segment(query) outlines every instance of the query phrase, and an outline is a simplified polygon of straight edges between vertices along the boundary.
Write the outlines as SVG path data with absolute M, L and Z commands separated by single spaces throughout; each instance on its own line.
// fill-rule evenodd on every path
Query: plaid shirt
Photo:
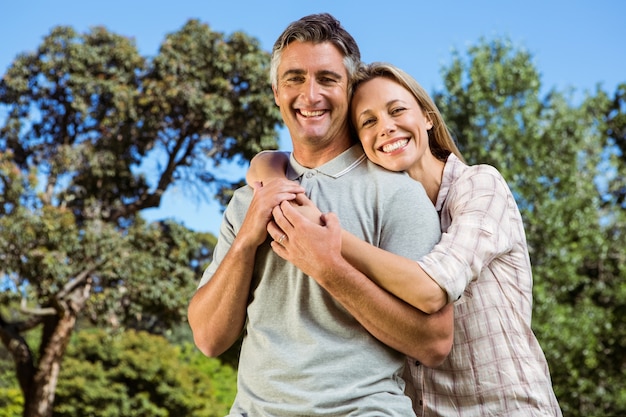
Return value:
M 531 327 L 532 301 L 532 272 L 521 215 L 509 188 L 502 176 L 495 168 L 487 165 L 467 166 L 451 154 L 446 163 L 436 205 L 441 220 L 442 238 L 432 251 L 419 262 L 423 269 L 445 289 L 455 308 L 455 330 L 452 351 L 444 363 L 435 369 L 423 367 L 410 359 L 407 371 L 407 394 L 412 398 L 417 416 L 461 416 L 466 417 L 507 416 L 562 416 L 561 411 L 553 391 L 547 361 Z

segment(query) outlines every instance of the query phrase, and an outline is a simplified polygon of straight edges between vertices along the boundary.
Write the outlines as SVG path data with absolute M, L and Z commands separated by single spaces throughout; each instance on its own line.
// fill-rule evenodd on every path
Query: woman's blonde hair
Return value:
M 363 65 L 357 73 L 353 88 L 353 95 L 362 83 L 378 77 L 383 77 L 391 80 L 401 85 L 414 96 L 425 115 L 427 115 L 434 126 L 428 131 L 429 145 L 431 152 L 435 158 L 445 162 L 450 153 L 454 153 L 461 161 L 465 161 L 457 146 L 440 112 L 434 102 L 429 95 L 424 89 L 414 78 L 404 71 L 390 64 L 381 62 L 375 62 L 368 65 Z

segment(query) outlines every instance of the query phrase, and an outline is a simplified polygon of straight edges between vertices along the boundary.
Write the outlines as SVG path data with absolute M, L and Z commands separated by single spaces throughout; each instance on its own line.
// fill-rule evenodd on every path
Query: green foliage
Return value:
M 0 347 L 0 417 L 21 417 L 24 404 L 24 399 L 16 379 L 13 362 L 9 358 L 6 350 Z
M 239 32 L 226 36 L 193 19 L 176 32 L 167 36 L 154 59 L 142 58 L 132 40 L 97 27 L 82 35 L 68 27 L 55 27 L 34 53 L 20 54 L 0 80 L 0 109 L 5 116 L 0 124 L 0 274 L 8 291 L 0 292 L 0 300 L 11 308 L 0 313 L 0 339 L 13 359 L 20 387 L 25 396 L 25 416 L 37 413 L 34 405 L 50 410 L 57 379 L 53 369 L 60 365 L 75 324 L 89 322 L 103 327 L 143 329 L 160 335 L 184 321 L 187 303 L 210 256 L 216 238 L 207 234 L 194 233 L 173 222 L 145 223 L 140 216 L 141 210 L 159 206 L 163 194 L 170 186 L 191 186 L 200 199 L 217 193 L 233 185 L 211 170 L 224 162 L 243 162 L 261 149 L 276 147 L 280 113 L 274 104 L 268 76 L 270 54 L 260 49 L 258 41 Z M 33 331 L 41 332 L 35 348 L 24 335 Z M 139 394 L 133 401 L 148 403 Z
M 0 388 L 0 417 L 21 417 L 24 404 L 23 396 L 19 388 L 16 383 L 15 387 L 9 388 Z
M 176 346 L 169 344 L 166 339 L 143 332 L 129 331 L 115 335 L 108 334 L 101 330 L 86 330 L 77 333 L 69 347 L 62 369 L 57 392 L 57 399 L 54 411 L 54 416 L 97 416 L 101 417 L 146 416 L 176 416 L 219 417 L 227 414 L 234 397 L 236 386 L 236 372 L 231 368 L 223 365 L 216 359 L 206 358 L 190 345 Z
M 153 333 L 163 334 L 186 317 L 186 306 L 197 285 L 198 279 L 210 258 L 212 245 L 215 239 L 212 235 L 192 232 L 184 227 L 171 221 L 167 221 L 146 225 L 141 219 L 137 219 L 116 249 L 117 256 L 100 269 L 97 281 L 100 288 L 95 291 L 84 313 L 93 318 L 92 322 L 101 326 L 114 325 L 148 330 Z
M 601 90 L 576 107 L 561 93 L 553 91 L 540 98 L 540 77 L 527 52 L 513 47 L 509 41 L 500 39 L 490 42 L 483 41 L 469 49 L 467 56 L 456 54 L 452 64 L 444 70 L 445 90 L 434 95 L 451 130 L 455 132 L 464 155 L 470 163 L 488 163 L 498 168 L 507 180 L 516 198 L 524 219 L 533 267 L 535 304 L 533 326 L 550 364 L 554 387 L 565 416 L 602 416 L 626 414 L 626 390 L 622 381 L 626 367 L 626 290 L 623 283 L 626 278 L 626 229 L 624 198 L 625 158 L 620 158 L 619 144 L 625 144 L 624 87 L 619 88 L 612 101 Z
M 190 132 L 199 132 L 198 137 L 191 137 L 204 152 L 211 155 L 218 164 L 222 158 L 231 158 L 240 152 L 247 160 L 263 149 L 276 146 L 276 125 L 282 123 L 278 111 L 274 105 L 268 78 L 269 61 L 267 55 L 261 54 L 258 41 L 239 31 L 227 38 L 218 33 L 210 31 L 208 27 L 196 20 L 191 20 L 178 32 L 168 35 L 144 80 L 146 90 L 145 107 L 159 117 L 150 120 L 156 123 L 160 132 L 186 136 Z

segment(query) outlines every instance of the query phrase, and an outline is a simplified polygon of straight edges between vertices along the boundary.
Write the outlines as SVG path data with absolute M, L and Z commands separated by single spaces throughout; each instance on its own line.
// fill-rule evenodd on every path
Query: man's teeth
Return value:
M 308 117 L 312 117 L 321 116 L 323 113 L 324 115 L 324 110 L 310 111 L 300 110 L 300 112 L 303 116 Z
M 403 139 L 405 140 L 400 140 L 383 146 L 382 148 L 383 152 L 387 153 L 392 152 L 400 148 L 404 147 L 408 143 L 408 139 Z

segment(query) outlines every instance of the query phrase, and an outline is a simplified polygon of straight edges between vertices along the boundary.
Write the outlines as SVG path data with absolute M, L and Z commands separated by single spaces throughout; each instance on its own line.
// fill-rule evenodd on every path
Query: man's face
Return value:
M 298 145 L 311 146 L 317 149 L 323 148 L 334 140 L 349 140 L 348 119 L 348 77 L 341 52 L 330 42 L 318 43 L 294 41 L 283 50 L 278 72 L 277 86 L 274 91 L 275 102 L 279 107 L 284 121 L 289 130 L 295 149 Z

